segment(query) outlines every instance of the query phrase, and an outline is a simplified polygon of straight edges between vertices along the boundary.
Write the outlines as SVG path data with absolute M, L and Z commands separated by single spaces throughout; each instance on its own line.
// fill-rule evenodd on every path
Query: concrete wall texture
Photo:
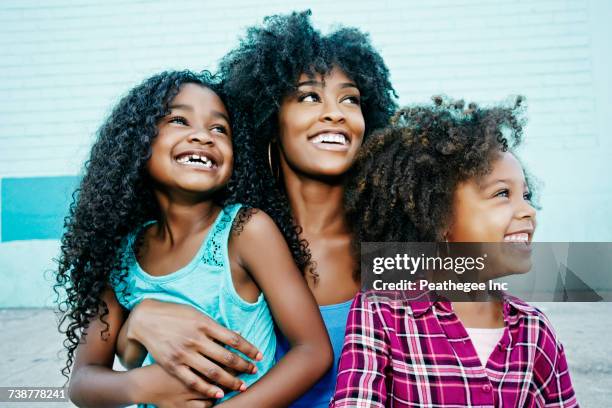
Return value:
M 325 32 L 338 25 L 356 26 L 371 34 L 371 39 L 388 64 L 401 104 L 420 102 L 440 93 L 484 104 L 522 93 L 528 98 L 529 123 L 522 152 L 526 165 L 543 183 L 542 204 L 536 241 L 612 241 L 612 126 L 608 120 L 612 107 L 612 26 L 612 2 L 603 0 L 460 0 L 298 1 L 182 1 L 6 0 L 0 3 L 0 222 L 0 307 L 50 306 L 53 300 L 51 286 L 63 220 L 96 130 L 119 97 L 144 78 L 163 69 L 214 69 L 220 57 L 235 45 L 247 26 L 260 23 L 265 15 L 312 8 L 314 24 Z

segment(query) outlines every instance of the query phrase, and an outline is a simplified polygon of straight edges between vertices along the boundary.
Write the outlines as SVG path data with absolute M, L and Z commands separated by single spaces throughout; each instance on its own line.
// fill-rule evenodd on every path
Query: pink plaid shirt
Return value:
M 361 293 L 354 300 L 348 317 L 345 341 L 339 365 L 335 395 L 330 404 L 330 408 L 359 407 L 538 407 L 578 407 L 570 378 L 564 351 L 545 315 L 537 309 L 511 296 L 504 296 L 503 312 L 506 328 L 500 341 L 483 367 L 463 325 L 454 313 L 450 301 L 418 301 L 376 299 Z

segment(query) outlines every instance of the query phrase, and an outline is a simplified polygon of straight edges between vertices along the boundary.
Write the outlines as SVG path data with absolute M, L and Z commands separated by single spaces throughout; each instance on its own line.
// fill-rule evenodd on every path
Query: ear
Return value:
M 450 225 L 449 225 L 442 230 L 440 234 L 441 238 L 441 242 L 449 242 L 449 239 L 452 235 L 451 231 L 452 229 Z

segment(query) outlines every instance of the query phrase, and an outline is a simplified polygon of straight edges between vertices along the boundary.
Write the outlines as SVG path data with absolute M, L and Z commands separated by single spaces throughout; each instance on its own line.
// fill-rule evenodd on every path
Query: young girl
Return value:
M 539 310 L 511 296 L 488 302 L 450 302 L 440 297 L 416 301 L 375 299 L 363 293 L 352 303 L 332 407 L 508 407 L 577 406 L 563 349 L 546 317 Z M 347 211 L 359 241 L 436 242 L 509 242 L 528 246 L 534 233 L 536 213 L 531 201 L 531 187 L 513 151 L 522 137 L 521 98 L 511 107 L 479 108 L 471 104 L 466 111 L 462 103 L 449 103 L 441 98 L 434 98 L 434 106 L 418 106 L 401 110 L 395 117 L 395 125 L 373 136 L 363 147 L 347 192 Z
M 234 138 L 240 148 L 235 157 L 237 170 L 246 173 L 236 180 L 255 189 L 238 201 L 263 210 L 279 225 L 290 245 L 318 304 L 334 350 L 334 365 L 320 381 L 291 406 L 297 408 L 327 408 L 334 391 L 338 358 L 341 351 L 349 308 L 359 288 L 358 266 L 351 251 L 352 235 L 344 213 L 344 181 L 363 140 L 367 140 L 373 130 L 385 126 L 396 109 L 389 72 L 381 56 L 372 45 L 367 34 L 353 27 L 343 27 L 324 35 L 315 28 L 310 19 L 310 12 L 293 13 L 266 17 L 263 23 L 248 28 L 240 44 L 223 58 L 220 67 L 229 101 L 246 118 L 234 121 Z M 204 362 L 210 357 L 198 343 L 183 341 L 199 333 L 201 341 L 207 341 L 206 335 L 220 333 L 217 323 L 184 306 L 171 308 L 167 304 L 151 301 L 140 305 L 131 312 L 121 332 L 145 345 L 158 363 L 170 372 L 194 366 L 193 361 Z M 283 335 L 278 336 L 277 358 L 283 363 L 288 343 Z M 277 392 L 282 393 L 291 384 L 278 382 Z M 167 359 L 179 349 L 180 358 Z
M 67 295 L 64 305 L 67 338 L 68 362 L 65 372 L 74 364 L 69 396 L 79 406 L 121 406 L 133 403 L 149 403 L 161 406 L 210 406 L 204 399 L 213 396 L 224 401 L 220 406 L 284 406 L 297 397 L 323 375 L 331 363 L 331 347 L 315 302 L 294 262 L 284 238 L 267 214 L 232 203 L 231 189 L 225 189 L 232 173 L 233 153 L 229 115 L 218 93 L 219 86 L 208 73 L 198 75 L 185 71 L 161 73 L 143 82 L 121 100 L 99 132 L 76 200 L 71 209 L 63 239 L 57 286 L 65 288 Z M 186 387 L 147 357 L 145 366 L 124 373 L 111 371 L 116 340 L 125 312 L 146 299 L 178 303 L 192 306 L 232 330 L 242 332 L 230 343 L 257 361 L 251 372 L 240 376 L 236 389 L 247 392 L 235 396 L 214 386 L 212 395 L 204 395 Z M 293 345 L 285 363 L 273 368 L 276 343 L 272 316 Z M 215 382 L 219 367 L 212 365 L 195 367 L 200 374 Z M 280 378 L 296 385 L 280 396 L 274 391 Z M 230 352 L 215 344 L 218 364 L 227 364 Z M 129 342 L 116 344 L 128 355 L 140 352 L 139 348 Z M 245 338 L 254 346 L 243 347 Z

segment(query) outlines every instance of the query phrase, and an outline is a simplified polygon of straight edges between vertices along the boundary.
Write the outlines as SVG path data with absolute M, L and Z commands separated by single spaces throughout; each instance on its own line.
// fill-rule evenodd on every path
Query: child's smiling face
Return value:
M 210 89 L 194 83 L 183 84 L 179 92 L 169 105 L 170 113 L 158 122 L 158 135 L 152 145 L 152 154 L 147 164 L 148 171 L 159 189 L 169 191 L 178 191 L 192 193 L 213 193 L 226 185 L 232 172 L 233 156 L 229 118 L 226 108 L 217 94 Z
M 460 183 L 455 190 L 454 196 L 452 221 L 446 237 L 449 242 L 511 242 L 528 247 L 532 239 L 536 224 L 536 212 L 530 201 L 530 194 L 528 190 L 522 166 L 513 154 L 509 152 L 500 152 L 498 158 L 492 162 L 492 171 L 480 179 L 473 179 Z

